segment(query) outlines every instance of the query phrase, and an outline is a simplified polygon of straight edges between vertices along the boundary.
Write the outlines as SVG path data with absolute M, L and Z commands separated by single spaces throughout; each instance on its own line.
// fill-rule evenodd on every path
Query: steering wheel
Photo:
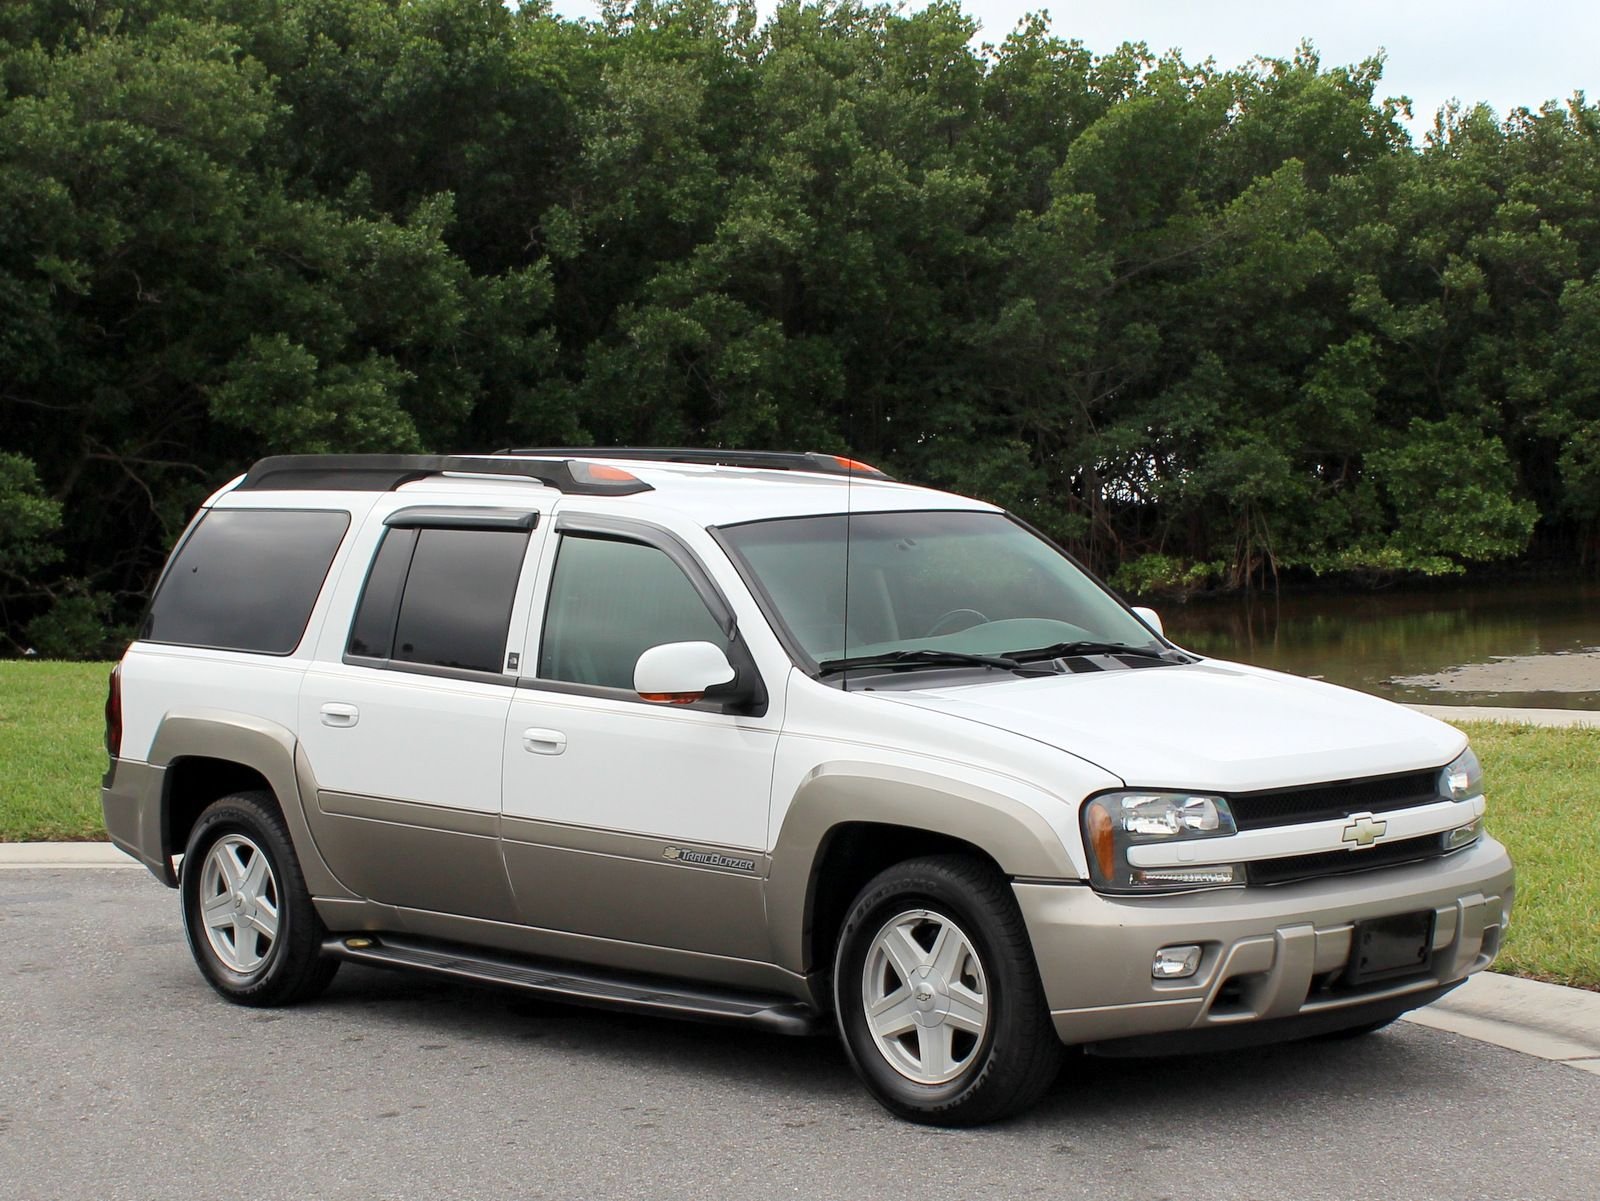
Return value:
M 932 624 L 924 636 L 931 637 L 958 632 L 976 625 L 988 623 L 990 619 L 980 611 L 970 608 L 957 608 L 945 613 Z M 973 619 L 955 624 L 949 629 L 942 628 L 962 617 L 969 617 Z

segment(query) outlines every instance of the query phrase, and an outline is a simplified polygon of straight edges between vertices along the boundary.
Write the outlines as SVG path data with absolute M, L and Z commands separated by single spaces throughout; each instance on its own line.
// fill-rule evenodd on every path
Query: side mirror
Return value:
M 1164 636 L 1164 626 L 1158 613 L 1153 608 L 1134 606 L 1131 611 L 1158 635 Z
M 672 704 L 690 704 L 701 700 L 709 689 L 732 682 L 737 674 L 724 651 L 712 643 L 701 641 L 660 644 L 647 650 L 637 660 L 634 672 L 634 689 L 644 700 Z

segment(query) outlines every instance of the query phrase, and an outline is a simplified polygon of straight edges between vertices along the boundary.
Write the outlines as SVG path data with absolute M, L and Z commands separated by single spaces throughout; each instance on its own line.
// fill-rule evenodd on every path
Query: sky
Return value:
M 1157 54 L 1177 47 L 1191 63 L 1210 57 L 1226 69 L 1260 56 L 1288 58 L 1302 39 L 1312 39 L 1325 67 L 1358 62 L 1383 48 L 1388 56 L 1378 97 L 1406 95 L 1414 101 L 1413 135 L 1430 130 L 1438 107 L 1453 97 L 1469 103 L 1488 101 L 1502 117 L 1522 104 L 1535 109 L 1546 99 L 1564 100 L 1583 89 L 1591 102 L 1600 99 L 1600 3 L 1566 0 L 1519 4 L 1501 0 L 1323 0 L 1101 0 L 1097 3 L 1063 0 L 964 0 L 964 8 L 981 22 L 980 41 L 999 42 L 1026 11 L 1046 9 L 1059 36 L 1081 40 L 1092 52 L 1105 53 L 1125 41 L 1145 41 Z M 590 0 L 554 0 L 554 10 L 567 17 L 593 16 L 598 5 Z M 772 10 L 771 0 L 759 0 L 763 14 Z

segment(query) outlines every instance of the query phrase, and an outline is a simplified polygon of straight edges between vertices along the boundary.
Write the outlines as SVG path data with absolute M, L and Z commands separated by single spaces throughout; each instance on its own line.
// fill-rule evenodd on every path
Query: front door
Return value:
M 502 835 L 505 860 L 524 924 L 581 936 L 765 962 L 771 959 L 762 901 L 768 804 L 778 729 L 776 705 L 759 714 L 727 712 L 714 703 L 679 706 L 645 702 L 633 690 L 633 666 L 644 649 L 671 642 L 708 641 L 740 657 L 727 604 L 697 561 L 670 534 L 562 519 L 545 604 L 530 638 L 531 668 L 512 698 L 505 739 Z

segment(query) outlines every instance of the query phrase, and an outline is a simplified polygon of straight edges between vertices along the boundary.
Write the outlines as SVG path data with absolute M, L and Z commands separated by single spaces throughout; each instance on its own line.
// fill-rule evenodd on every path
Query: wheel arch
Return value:
M 1040 813 L 1012 797 L 945 776 L 872 764 L 837 764 L 820 767 L 808 775 L 787 810 L 774 847 L 767 889 L 768 920 L 778 965 L 807 976 L 825 967 L 846 909 L 865 882 L 890 864 L 928 854 L 963 852 L 988 861 L 1004 876 L 1075 880 L 1079 876 L 1057 834 Z
M 170 713 L 162 722 L 150 749 L 149 763 L 164 769 L 161 800 L 162 862 L 168 884 L 177 884 L 171 857 L 182 851 L 194 822 L 210 803 L 233 792 L 263 790 L 271 795 L 288 829 L 307 884 L 313 895 L 349 895 L 322 860 L 306 821 L 296 767 L 297 740 L 292 729 L 251 714 L 207 710 Z
M 193 826 L 203 811 L 216 800 L 232 794 L 250 791 L 265 792 L 281 812 L 282 807 L 270 782 L 262 772 L 251 766 L 227 759 L 200 755 L 178 755 L 165 764 L 161 802 L 161 848 L 163 862 L 170 865 L 173 857 L 187 845 Z

